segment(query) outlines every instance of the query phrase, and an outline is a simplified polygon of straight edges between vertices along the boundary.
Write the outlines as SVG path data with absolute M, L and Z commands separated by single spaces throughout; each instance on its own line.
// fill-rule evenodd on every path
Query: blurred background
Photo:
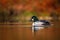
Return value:
M 53 20 L 54 17 L 54 21 L 56 18 L 56 20 L 60 20 L 60 2 L 59 4 L 60 1 L 58 0 L 33 0 L 35 1 L 31 0 L 0 0 L 0 15 L 1 15 L 0 19 L 1 23 L 3 19 L 3 21 L 7 21 L 7 22 L 15 20 L 15 21 L 24 22 L 22 21 L 26 22 L 30 20 L 31 16 L 35 15 L 36 16 L 40 19 L 51 20 Z M 2 17 L 2 15 L 3 15 L 3 16 Z
M 0 36 L 1 34 L 0 39 L 3 40 L 59 40 L 60 38 L 59 39 L 60 35 L 59 32 L 60 34 L 60 0 L 0 0 Z M 51 24 L 54 24 L 50 27 L 42 30 L 37 31 L 35 36 L 34 37 L 31 35 L 35 35 L 31 33 L 33 32 L 31 30 L 32 24 L 31 26 L 32 22 L 30 22 L 32 16 L 34 16 L 34 15 L 38 17 L 39 21 L 40 19 L 43 20 L 47 20 L 51 22 Z

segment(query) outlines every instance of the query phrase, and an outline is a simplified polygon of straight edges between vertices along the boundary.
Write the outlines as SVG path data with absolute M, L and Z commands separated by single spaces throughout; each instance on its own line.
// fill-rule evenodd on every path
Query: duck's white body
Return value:
M 32 26 L 39 27 L 43 27 L 44 25 L 43 26 L 44 22 L 36 21 L 37 22 L 33 22 L 32 25 Z

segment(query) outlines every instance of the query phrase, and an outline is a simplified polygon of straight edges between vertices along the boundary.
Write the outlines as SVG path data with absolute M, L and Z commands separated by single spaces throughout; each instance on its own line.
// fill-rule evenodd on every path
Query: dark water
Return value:
M 33 26 L 29 25 L 0 25 L 0 40 L 60 40 L 60 22 L 54 22 L 54 25 L 50 27 L 36 31 L 35 33 L 32 33 L 32 28 L 31 27 Z

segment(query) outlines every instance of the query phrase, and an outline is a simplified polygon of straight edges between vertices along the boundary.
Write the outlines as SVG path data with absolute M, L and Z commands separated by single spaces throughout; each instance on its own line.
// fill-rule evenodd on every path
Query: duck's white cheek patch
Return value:
M 31 20 L 34 21 L 34 19 Z

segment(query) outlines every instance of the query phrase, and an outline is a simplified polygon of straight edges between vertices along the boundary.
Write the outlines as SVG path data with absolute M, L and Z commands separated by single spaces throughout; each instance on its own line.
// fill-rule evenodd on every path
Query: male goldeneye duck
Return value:
M 39 20 L 36 16 L 32 16 L 31 21 L 33 22 L 32 25 L 32 32 L 33 32 L 40 29 L 44 29 L 44 27 L 46 27 L 50 25 L 50 24 L 51 23 L 46 20 Z

